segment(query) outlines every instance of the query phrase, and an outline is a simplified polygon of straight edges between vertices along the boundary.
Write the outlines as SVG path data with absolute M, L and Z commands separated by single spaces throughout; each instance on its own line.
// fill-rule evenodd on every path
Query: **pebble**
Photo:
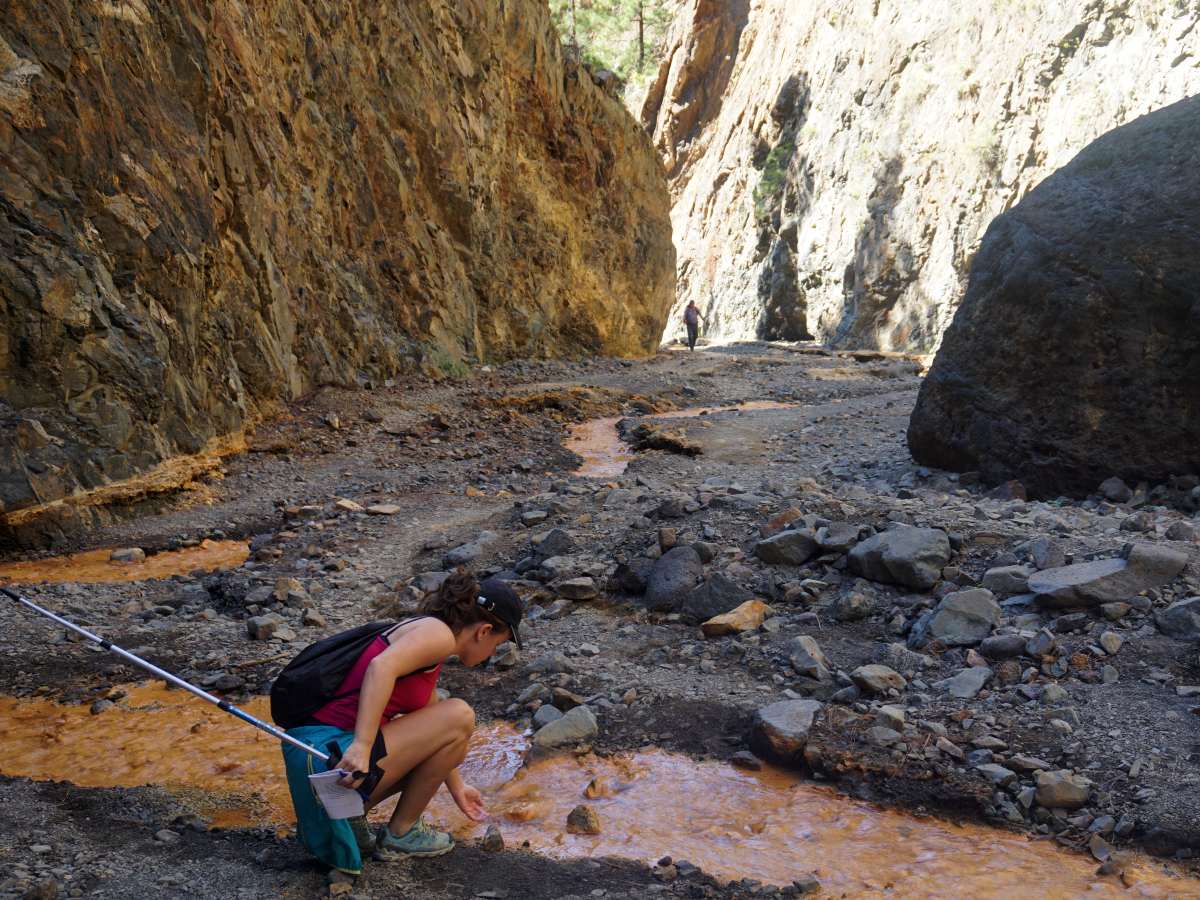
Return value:
M 567 832 L 574 834 L 589 834 L 593 835 L 601 833 L 601 825 L 599 817 L 594 808 L 584 804 L 579 804 L 568 815 L 566 822 Z
M 498 852 L 503 850 L 505 846 L 502 834 L 498 826 L 494 824 L 489 824 L 481 843 L 482 849 L 489 852 Z

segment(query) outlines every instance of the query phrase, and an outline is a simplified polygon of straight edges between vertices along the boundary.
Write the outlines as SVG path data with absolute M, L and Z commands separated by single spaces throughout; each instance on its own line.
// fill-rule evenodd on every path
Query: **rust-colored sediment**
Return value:
M 65 556 L 0 565 L 0 585 L 68 582 L 83 583 L 103 583 L 130 582 L 165 578 L 200 571 L 208 572 L 239 567 L 249 556 L 248 544 L 243 541 L 217 541 L 205 540 L 199 546 L 147 556 L 144 561 L 133 563 L 119 563 L 110 560 L 111 549 L 94 550 Z
M 172 457 L 146 472 L 129 479 L 78 492 L 66 497 L 0 514 L 0 525 L 12 527 L 25 526 L 43 516 L 70 508 L 99 507 L 134 502 L 149 496 L 174 491 L 185 487 L 196 478 L 217 468 L 224 457 L 243 452 L 247 448 L 244 432 L 213 438 L 199 453 Z
M 869 898 L 1037 897 L 1041 898 L 1200 897 L 1197 881 L 1176 876 L 1164 864 L 1139 857 L 1130 865 L 1131 889 L 1114 878 L 1095 876 L 1096 864 L 1087 857 L 1003 831 L 910 816 L 861 803 L 773 768 L 754 773 L 658 751 L 608 758 L 556 756 L 519 769 L 526 741 L 510 728 L 501 726 L 477 732 L 463 774 L 484 791 L 490 813 L 511 846 L 526 840 L 537 851 L 559 858 L 614 856 L 651 861 L 668 854 L 718 875 L 783 883 L 814 871 L 830 895 Z M 93 717 L 86 706 L 62 706 L 49 701 L 0 698 L 0 773 L 42 779 L 63 779 L 91 787 L 160 784 L 177 793 L 218 825 L 289 824 L 292 819 L 277 742 L 181 692 L 155 685 L 132 686 L 120 706 Z M 483 826 L 467 822 L 442 792 L 429 815 L 464 839 L 480 834 Z M 593 805 L 602 821 L 600 835 L 568 835 L 564 824 L 569 810 L 583 801 Z M 266 716 L 266 698 L 255 698 L 246 705 L 249 712 Z M 389 810 L 379 809 L 372 818 L 385 818 Z
M 570 427 L 564 447 L 582 458 L 583 462 L 573 473 L 584 477 L 609 478 L 622 474 L 635 456 L 628 444 L 621 440 L 616 427 L 622 417 L 602 417 L 588 420 Z M 743 404 L 728 406 L 699 407 L 649 414 L 643 417 L 650 419 L 666 419 L 689 418 L 724 412 L 767 410 L 795 408 L 798 404 L 775 401 L 751 401 Z

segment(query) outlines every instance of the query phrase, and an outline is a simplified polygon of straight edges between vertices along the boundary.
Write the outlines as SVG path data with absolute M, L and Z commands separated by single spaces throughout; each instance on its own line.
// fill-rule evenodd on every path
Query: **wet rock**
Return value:
M 752 753 L 748 751 L 739 751 L 729 758 L 729 763 L 736 768 L 751 771 L 758 771 L 762 769 L 762 763 L 760 759 Z
M 804 748 L 816 716 L 822 708 L 822 704 L 815 700 L 802 699 L 777 701 L 756 711 L 752 728 L 751 744 L 754 751 L 762 758 L 787 766 L 796 766 L 802 762 Z
M 1161 586 L 1175 579 L 1185 567 L 1188 558 L 1186 553 L 1155 545 L 1138 544 L 1131 549 L 1127 558 L 1102 559 L 1039 572 L 1029 579 L 1029 589 L 1036 595 L 1038 604 L 1050 608 L 1085 607 L 1126 600 L 1142 591 Z
M 594 599 L 598 594 L 598 590 L 594 581 L 591 577 L 583 576 L 562 581 L 556 585 L 555 590 L 561 596 L 573 600 L 587 600 Z
M 118 548 L 111 551 L 109 557 L 110 562 L 126 564 L 136 564 L 144 561 L 146 557 L 145 551 L 140 548 L 134 547 L 129 548 Z
M 793 881 L 793 886 L 798 896 L 805 896 L 817 894 L 821 891 L 821 884 L 815 875 L 809 874 Z
M 808 635 L 800 635 L 790 640 L 785 649 L 792 666 L 798 674 L 823 682 L 829 682 L 832 677 L 831 673 L 832 667 L 816 640 Z
M 116 706 L 112 701 L 106 698 L 102 698 L 97 700 L 91 704 L 89 711 L 91 715 L 99 715 Z
M 988 636 L 1001 617 L 1001 608 L 990 591 L 982 588 L 957 592 L 946 596 L 939 604 L 928 623 L 927 632 L 929 637 L 940 641 L 947 646 L 966 646 L 978 643 Z
M 896 584 L 919 590 L 927 590 L 938 582 L 942 568 L 950 561 L 950 545 L 946 533 L 938 529 L 900 526 L 875 535 L 857 544 L 849 553 L 848 564 L 852 572 L 873 581 Z
M 1028 589 L 1028 581 L 1034 570 L 1025 566 L 1016 565 L 999 567 L 988 570 L 984 575 L 982 582 L 983 587 L 999 597 L 1006 597 L 1026 593 Z
M 673 611 L 682 604 L 699 583 L 703 575 L 703 567 L 695 550 L 689 546 L 673 548 L 656 561 L 650 574 L 642 603 L 649 609 L 657 611 Z
M 503 851 L 505 846 L 503 836 L 498 826 L 494 824 L 488 824 L 485 834 L 481 842 L 481 848 L 488 852 L 498 852 Z
M 882 694 L 891 689 L 903 690 L 907 685 L 906 679 L 892 668 L 879 664 L 869 664 L 858 667 L 851 672 L 851 677 L 855 685 L 863 691 L 872 694 Z
M 558 719 L 548 723 L 536 731 L 531 740 L 533 747 L 540 749 L 549 749 L 581 743 L 594 737 L 598 732 L 598 722 L 589 707 L 581 705 L 570 710 Z
M 1156 615 L 1156 622 L 1160 631 L 1168 636 L 1183 640 L 1200 641 L 1200 596 L 1177 601 Z
M 601 833 L 601 826 L 598 814 L 593 807 L 581 804 L 572 809 L 568 815 L 566 823 L 567 831 L 573 834 L 584 834 L 595 835 Z
M 448 552 L 443 559 L 444 568 L 452 569 L 458 566 L 465 566 L 469 565 L 482 556 L 488 547 L 497 541 L 499 537 L 496 533 L 489 531 L 483 531 L 473 540 L 457 547 Z
M 936 682 L 936 686 L 958 699 L 970 699 L 976 697 L 993 675 L 991 668 L 977 667 L 968 667 L 961 670 L 953 677 Z
M 705 620 L 728 612 L 753 599 L 754 595 L 720 572 L 711 575 L 685 598 L 679 611 L 685 615 L 698 620 Z
M 1098 490 L 1101 496 L 1114 503 L 1127 503 L 1133 498 L 1133 492 L 1121 478 L 1113 476 L 1100 483 Z
M 755 547 L 755 555 L 767 564 L 802 565 L 818 553 L 819 549 L 816 539 L 810 532 L 798 530 L 786 530 L 758 542 Z
M 766 618 L 771 612 L 771 608 L 761 600 L 753 599 L 742 604 L 730 612 L 716 616 L 704 622 L 701 627 L 705 636 L 709 638 L 754 631 L 761 627 Z
M 1091 791 L 1091 782 L 1081 776 L 1075 775 L 1066 769 L 1048 772 L 1039 772 L 1036 777 L 1036 802 L 1044 807 L 1071 810 L 1079 809 L 1087 804 Z

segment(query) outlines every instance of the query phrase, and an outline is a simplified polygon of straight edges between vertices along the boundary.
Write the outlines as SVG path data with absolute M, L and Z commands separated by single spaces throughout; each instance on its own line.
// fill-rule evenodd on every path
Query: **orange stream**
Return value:
M 65 556 L 0 565 L 0 584 L 63 582 L 95 583 L 128 582 L 166 578 L 176 575 L 186 575 L 197 570 L 206 571 L 235 568 L 245 562 L 249 555 L 248 543 L 241 541 L 215 541 L 205 540 L 199 546 L 149 555 L 140 563 L 122 563 L 110 561 L 111 549 L 101 549 Z
M 1200 897 L 1198 882 L 1176 876 L 1165 865 L 1139 856 L 1129 869 L 1136 883 L 1127 890 L 1114 878 L 1096 876 L 1092 859 L 1003 831 L 906 815 L 859 802 L 774 769 L 753 773 L 656 750 L 608 759 L 559 755 L 521 768 L 527 741 L 504 726 L 479 731 L 463 768 L 465 777 L 484 792 L 493 821 L 499 824 L 509 847 L 527 840 L 533 849 L 555 857 L 617 856 L 652 861 L 664 855 L 688 860 L 712 874 L 784 883 L 812 870 L 833 896 L 929 898 L 996 897 Z M 292 818 L 277 741 L 182 692 L 148 684 L 129 688 L 117 707 L 93 717 L 86 705 L 66 706 L 43 700 L 0 699 L 0 769 L 5 775 L 68 780 L 83 787 L 163 785 L 217 825 L 290 824 Z M 465 839 L 482 833 L 482 826 L 465 821 L 443 791 L 435 800 L 429 816 Z M 567 813 L 580 802 L 593 803 L 603 827 L 600 835 L 570 835 L 564 830 Z M 267 698 L 256 697 L 245 706 L 253 715 L 267 716 Z M 379 809 L 371 818 L 385 818 L 389 810 Z
M 564 446 L 581 457 L 584 461 L 573 473 L 585 477 L 610 478 L 622 474 L 635 456 L 629 445 L 620 439 L 616 426 L 622 417 L 604 417 L 589 420 L 571 427 Z M 688 418 L 721 412 L 784 409 L 795 408 L 798 404 L 775 401 L 752 401 L 733 406 L 697 407 L 652 414 L 643 417 L 650 419 Z

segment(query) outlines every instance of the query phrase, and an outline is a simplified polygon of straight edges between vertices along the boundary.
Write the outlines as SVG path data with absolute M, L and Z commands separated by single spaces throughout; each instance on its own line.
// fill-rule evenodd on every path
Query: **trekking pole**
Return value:
M 332 766 L 336 765 L 336 759 L 266 723 L 224 700 L 129 652 L 107 640 L 100 637 L 45 609 L 5 587 L 0 587 L 0 592 L 15 602 L 48 618 L 155 675 L 171 684 L 183 689 L 276 738 L 293 746 Z

